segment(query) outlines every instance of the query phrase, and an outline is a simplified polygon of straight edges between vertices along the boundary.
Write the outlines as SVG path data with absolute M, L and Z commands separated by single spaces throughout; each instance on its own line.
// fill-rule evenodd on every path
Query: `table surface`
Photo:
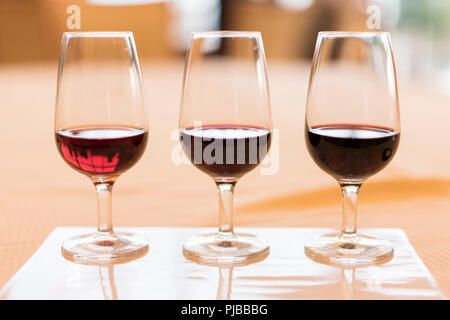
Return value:
M 56 151 L 53 134 L 53 119 L 57 66 L 56 62 L 47 64 L 7 65 L 0 66 L 0 94 L 2 101 L 0 112 L 0 141 L 2 148 L 0 191 L 0 286 L 4 285 L 38 248 L 56 226 L 95 226 L 97 222 L 95 190 L 88 179 L 67 166 Z M 450 159 L 448 120 L 450 116 L 450 95 L 433 82 L 420 79 L 403 81 L 399 75 L 399 89 L 402 123 L 402 136 L 399 149 L 393 161 L 381 172 L 368 180 L 361 189 L 358 220 L 359 227 L 372 227 L 401 228 L 405 231 L 418 254 L 434 276 L 445 295 L 450 296 Z M 120 177 L 115 186 L 113 199 L 114 221 L 115 226 L 130 226 L 211 227 L 217 225 L 217 196 L 213 181 L 190 164 L 177 164 L 171 160 L 179 155 L 177 129 L 183 67 L 183 61 L 150 63 L 145 60 L 141 62 L 150 111 L 149 143 L 146 152 L 137 165 Z M 310 63 L 283 63 L 274 61 L 268 65 L 274 127 L 279 129 L 279 141 L 274 141 L 273 148 L 279 148 L 279 169 L 276 174 L 262 176 L 260 167 L 245 176 L 237 184 L 235 198 L 235 222 L 237 226 L 280 227 L 312 227 L 339 228 L 341 221 L 341 195 L 336 182 L 314 164 L 305 147 L 303 132 L 304 115 Z
M 244 228 L 243 232 L 257 234 L 265 238 L 271 246 L 271 253 L 262 261 L 241 267 L 207 266 L 188 261 L 182 254 L 181 245 L 184 240 L 193 235 L 212 232 L 212 228 L 130 228 L 125 231 L 136 233 L 146 238 L 151 245 L 147 255 L 140 259 L 124 264 L 105 266 L 91 266 L 81 265 L 65 260 L 60 253 L 60 245 L 67 237 L 93 231 L 88 228 L 62 227 L 54 230 L 36 253 L 5 287 L 0 293 L 0 298 L 7 299 L 445 299 L 435 280 L 417 255 L 402 229 L 369 229 L 361 231 L 366 234 L 390 240 L 395 247 L 394 258 L 385 264 L 354 269 L 342 269 L 316 263 L 304 256 L 303 244 L 315 236 L 333 230 L 316 228 Z

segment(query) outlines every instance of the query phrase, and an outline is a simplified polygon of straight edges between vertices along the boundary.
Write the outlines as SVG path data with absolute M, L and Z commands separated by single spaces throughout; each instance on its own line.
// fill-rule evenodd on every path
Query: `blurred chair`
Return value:
M 262 33 L 265 48 L 268 58 L 290 59 L 299 57 L 306 58 L 312 57 L 318 32 L 325 30 L 335 30 L 357 31 L 367 30 L 365 20 L 366 0 L 347 0 L 343 1 L 329 0 L 296 0 L 286 1 L 268 0 L 264 1 L 236 0 L 222 0 L 222 30 L 254 30 Z
M 49 60 L 58 58 L 62 34 L 66 31 L 133 31 L 139 55 L 145 58 L 167 58 L 174 54 L 168 45 L 167 39 L 167 26 L 171 17 L 166 3 L 162 2 L 151 3 L 140 5 L 122 5 L 118 6 L 102 5 L 96 5 L 88 1 L 72 0 L 0 0 L 0 62 L 5 62 L 35 60 Z M 66 21 L 71 14 L 66 12 L 68 6 L 76 4 L 81 8 L 81 30 L 69 30 L 66 25 Z
M 43 32 L 49 36 L 44 37 L 47 41 L 45 55 L 51 57 L 56 57 L 58 53 L 61 36 L 64 31 L 133 31 L 138 52 L 141 57 L 160 58 L 165 58 L 172 55 L 172 51 L 167 44 L 167 27 L 170 17 L 165 3 L 151 3 L 143 5 L 110 6 L 89 4 L 89 1 L 57 0 L 41 0 L 40 2 Z M 66 12 L 67 7 L 72 4 L 77 4 L 81 10 L 81 30 L 67 30 L 66 25 L 66 19 L 70 16 Z
M 40 21 L 38 13 L 39 7 L 38 1 L 32 0 L 0 0 L 0 62 L 20 62 L 44 58 L 41 44 L 42 35 L 40 31 Z

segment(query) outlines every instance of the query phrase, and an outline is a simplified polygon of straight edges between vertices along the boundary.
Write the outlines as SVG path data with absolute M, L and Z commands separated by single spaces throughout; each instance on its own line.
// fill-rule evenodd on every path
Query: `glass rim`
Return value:
M 239 37 L 256 38 L 261 37 L 261 33 L 258 31 L 239 31 L 219 30 L 213 30 L 209 31 L 203 31 L 191 32 L 191 38 L 195 39 L 198 38 L 207 38 L 222 37 L 226 38 Z
M 318 31 L 318 36 L 343 37 L 357 37 L 368 36 L 366 37 L 375 36 L 389 36 L 391 32 L 385 31 L 320 31 L 319 33 Z
M 79 37 L 90 37 L 94 38 L 111 37 L 133 37 L 133 32 L 129 31 L 82 31 L 80 32 L 64 32 L 63 35 L 64 38 Z

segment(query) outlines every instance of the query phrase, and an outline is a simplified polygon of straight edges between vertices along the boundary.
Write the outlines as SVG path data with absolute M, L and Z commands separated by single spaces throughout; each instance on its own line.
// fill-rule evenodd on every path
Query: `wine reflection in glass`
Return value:
M 233 263 L 251 260 L 266 255 L 269 251 L 269 246 L 264 240 L 254 235 L 235 233 L 233 225 L 233 194 L 236 183 L 244 175 L 257 167 L 266 155 L 270 147 L 272 127 L 265 58 L 261 36 L 258 32 L 217 31 L 192 33 L 185 68 L 179 127 L 181 144 L 185 153 L 194 166 L 211 177 L 216 184 L 219 197 L 219 229 L 217 233 L 200 235 L 190 239 L 183 245 L 184 256 L 205 263 Z
M 231 298 L 232 283 L 233 275 L 233 271 L 234 267 L 230 266 L 226 267 L 220 267 L 218 268 L 219 274 L 219 281 L 216 299 L 219 300 L 230 300 Z
M 356 212 L 359 189 L 365 180 L 383 169 L 393 158 L 399 145 L 400 133 L 400 120 L 395 69 L 389 34 L 385 32 L 319 32 L 310 77 L 306 111 L 305 134 L 307 148 L 314 162 L 323 170 L 337 180 L 341 187 L 343 198 L 343 223 L 341 233 L 321 236 L 305 245 L 305 252 L 307 256 L 316 261 L 337 266 L 348 267 L 383 263 L 389 261 L 393 255 L 393 247 L 389 242 L 357 233 Z
M 213 263 L 209 261 L 204 262 L 199 260 L 198 261 L 194 261 L 196 264 L 205 266 L 209 268 L 214 267 L 218 268 L 219 278 L 216 297 L 217 300 L 229 300 L 231 299 L 233 280 L 233 274 L 234 270 L 238 268 L 242 268 L 259 263 L 265 260 L 268 256 L 269 252 L 264 253 L 266 254 L 261 255 L 254 259 L 249 260 L 249 259 L 236 262 L 232 263 Z M 190 257 L 185 254 L 186 258 L 190 259 Z
M 121 263 L 145 255 L 149 249 L 146 241 L 130 233 L 117 233 L 113 231 L 111 204 L 111 194 L 114 183 L 119 176 L 135 165 L 144 153 L 148 137 L 148 119 L 144 96 L 141 72 L 132 32 L 70 32 L 63 35 L 58 73 L 55 115 L 55 138 L 58 151 L 68 165 L 89 178 L 96 188 L 98 201 L 98 230 L 94 233 L 77 236 L 64 242 L 62 246 L 62 253 L 65 258 L 78 263 L 95 264 Z
M 118 300 L 118 293 L 116 284 L 114 276 L 114 269 L 115 265 L 113 264 L 109 264 L 111 265 L 99 265 L 99 275 L 100 283 L 103 295 L 105 300 Z

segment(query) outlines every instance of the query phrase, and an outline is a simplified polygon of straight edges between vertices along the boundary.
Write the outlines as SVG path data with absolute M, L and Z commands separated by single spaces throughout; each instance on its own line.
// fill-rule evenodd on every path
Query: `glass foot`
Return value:
M 310 242 L 305 244 L 305 253 L 307 257 L 316 262 L 338 267 L 360 267 L 369 265 L 385 263 L 392 259 L 394 251 L 392 245 L 387 241 L 359 234 L 351 238 L 341 238 L 339 233 L 322 235 Z
M 253 235 L 237 233 L 232 237 L 221 237 L 218 233 L 195 236 L 188 240 L 183 246 L 183 253 L 185 257 L 198 263 L 217 266 L 218 265 L 230 265 L 234 266 L 243 265 L 259 261 L 266 257 L 269 253 L 269 246 L 266 241 Z
M 149 248 L 146 241 L 130 233 L 119 233 L 109 234 L 93 233 L 91 234 L 86 234 L 74 237 L 64 242 L 62 246 L 62 255 L 67 259 L 74 262 L 82 264 L 98 265 L 109 264 L 116 264 L 125 263 L 134 260 L 143 256 L 148 252 Z

